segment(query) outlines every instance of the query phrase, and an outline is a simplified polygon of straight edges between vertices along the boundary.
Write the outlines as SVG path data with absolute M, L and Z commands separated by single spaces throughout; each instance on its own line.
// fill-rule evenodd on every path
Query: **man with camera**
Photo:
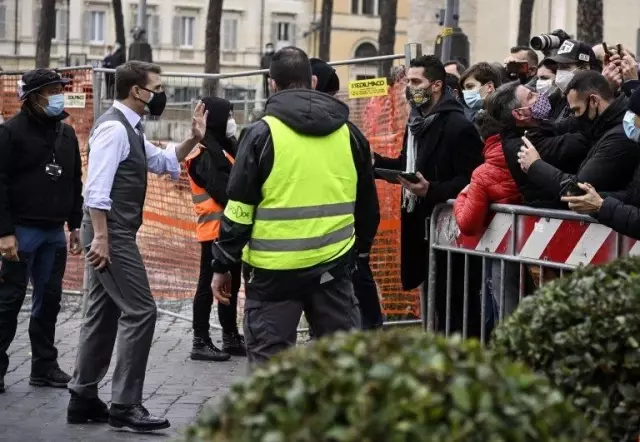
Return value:
M 21 81 L 20 99 L 23 103 L 20 112 L 0 127 L 0 393 L 4 392 L 4 379 L 9 363 L 7 351 L 16 333 L 17 319 L 26 294 L 27 285 L 30 280 L 33 287 L 31 315 L 29 326 L 32 356 L 30 385 L 66 388 L 71 377 L 59 368 L 57 360 L 58 353 L 55 344 L 55 329 L 62 293 L 62 282 L 65 271 L 67 250 L 64 226 L 66 222 L 70 235 L 71 254 L 80 254 L 79 229 L 82 217 L 82 176 L 80 150 L 74 129 L 62 121 L 69 116 L 64 110 L 64 85 L 70 81 L 47 69 L 37 69 L 24 74 Z

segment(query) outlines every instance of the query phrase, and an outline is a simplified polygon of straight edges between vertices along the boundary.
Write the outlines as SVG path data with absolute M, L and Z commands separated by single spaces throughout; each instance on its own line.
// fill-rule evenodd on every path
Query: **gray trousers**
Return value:
M 360 328 L 360 313 L 357 299 L 355 295 L 351 279 L 348 275 L 344 275 L 300 294 L 297 299 L 270 302 L 251 299 L 251 284 L 244 284 L 247 295 L 244 308 L 244 333 L 249 363 L 253 366 L 265 362 L 274 355 L 296 344 L 297 338 L 297 330 L 303 311 L 314 333 L 314 337 L 319 338 L 340 331 Z
M 116 363 L 112 378 L 112 402 L 121 405 L 132 405 L 141 403 L 147 363 L 155 327 L 157 312 L 156 304 L 152 296 L 144 264 L 136 243 L 136 233 L 128 230 L 109 227 L 109 235 L 111 264 L 105 270 L 97 272 L 88 263 L 88 308 L 80 331 L 79 346 L 73 378 L 69 385 L 69 389 L 84 397 L 97 397 L 99 384 L 107 373 L 116 341 L 117 345 Z M 93 235 L 93 228 L 90 222 L 82 222 L 81 238 L 85 251 L 89 250 Z

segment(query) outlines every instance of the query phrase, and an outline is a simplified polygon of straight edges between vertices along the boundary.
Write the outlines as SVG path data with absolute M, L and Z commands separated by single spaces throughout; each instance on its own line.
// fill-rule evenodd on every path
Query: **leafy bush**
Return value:
M 523 366 L 495 356 L 473 341 L 464 343 L 456 338 L 451 340 L 426 334 L 418 329 L 364 334 L 339 334 L 310 346 L 286 352 L 255 372 L 246 382 L 235 386 L 219 407 L 205 412 L 188 432 L 188 441 L 243 442 L 395 442 L 413 441 L 448 442 L 454 441 L 501 442 L 585 442 L 605 441 L 546 379 L 531 372 Z
M 580 269 L 568 278 L 557 280 L 543 287 L 537 294 L 524 300 L 516 312 L 495 331 L 494 347 L 509 357 L 522 361 L 538 372 L 544 373 L 566 394 L 570 396 L 577 407 L 585 412 L 587 418 L 608 431 L 615 440 L 636 440 L 640 426 L 640 288 L 640 258 L 614 261 L 608 265 Z

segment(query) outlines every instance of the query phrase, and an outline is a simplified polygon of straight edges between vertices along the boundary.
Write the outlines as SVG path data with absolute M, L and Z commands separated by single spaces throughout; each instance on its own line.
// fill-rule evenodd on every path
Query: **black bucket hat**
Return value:
M 72 79 L 63 78 L 55 71 L 48 69 L 41 68 L 26 72 L 22 77 L 21 81 L 19 82 L 20 88 L 19 96 L 21 101 L 25 100 L 29 94 L 46 86 L 57 84 L 65 85 L 70 83 Z

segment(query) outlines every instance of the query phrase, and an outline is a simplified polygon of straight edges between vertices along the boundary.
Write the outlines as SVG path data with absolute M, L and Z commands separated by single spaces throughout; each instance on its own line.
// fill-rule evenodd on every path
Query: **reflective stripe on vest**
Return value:
M 264 118 L 270 129 L 274 151 L 274 162 L 271 172 L 262 187 L 263 201 L 255 208 L 230 200 L 225 211 L 226 216 L 241 223 L 253 222 L 252 237 L 243 252 L 243 260 L 254 267 L 273 270 L 289 270 L 305 268 L 332 261 L 346 254 L 355 244 L 354 214 L 357 182 L 357 175 L 353 158 L 349 129 L 346 124 L 331 134 L 321 137 L 298 134 L 276 118 L 268 116 Z
M 199 242 L 203 242 L 216 240 L 219 236 L 220 222 L 223 212 L 223 207 L 216 202 L 206 191 L 195 183 L 189 173 L 188 175 L 197 222 L 196 227 L 196 236 Z M 192 160 L 201 154 L 204 150 L 204 146 L 200 145 L 193 151 L 192 151 L 185 162 L 188 171 Z M 233 164 L 233 158 L 225 152 L 224 153 L 228 160 Z

